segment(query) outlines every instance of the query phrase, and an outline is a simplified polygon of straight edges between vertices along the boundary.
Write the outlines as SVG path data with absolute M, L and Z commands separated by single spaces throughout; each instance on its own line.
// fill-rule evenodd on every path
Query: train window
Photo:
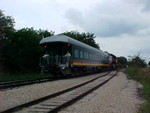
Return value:
M 90 59 L 92 59 L 92 54 L 90 54 Z
M 86 52 L 84 52 L 84 58 L 87 59 L 88 59 L 88 53 Z
M 88 59 L 88 53 L 86 51 L 86 59 Z
M 97 60 L 97 55 L 95 55 L 95 60 Z
M 89 54 L 89 59 L 92 59 L 92 54 Z
M 87 58 L 86 53 L 85 51 L 84 53 L 84 58 L 86 59 Z
M 94 55 L 92 53 L 92 60 L 94 60 Z
M 76 48 L 74 51 L 74 55 L 77 59 L 79 56 L 79 52 Z
M 100 56 L 98 55 L 97 55 L 96 58 L 98 61 Z
M 87 53 L 87 59 L 89 59 L 89 53 Z
M 93 55 L 93 60 L 95 60 L 95 55 Z
M 88 53 L 88 59 L 91 59 L 91 55 L 92 54 Z
M 80 51 L 80 58 L 83 58 L 83 51 Z
M 86 51 L 86 57 L 88 60 L 88 53 Z
M 94 55 L 94 60 L 96 60 L 96 55 Z

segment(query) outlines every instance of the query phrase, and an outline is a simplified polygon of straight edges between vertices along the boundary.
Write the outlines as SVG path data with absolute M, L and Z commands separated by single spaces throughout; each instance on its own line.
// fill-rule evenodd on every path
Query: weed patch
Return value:
M 143 92 L 143 96 L 147 101 L 147 102 L 143 104 L 141 108 L 138 113 L 150 113 L 150 68 L 142 68 L 132 67 L 128 67 L 126 71 L 130 77 L 136 80 L 142 84 L 143 86 L 143 90 L 142 94 Z
M 14 74 L 4 73 L 6 74 L 2 73 L 4 74 L 0 74 L 0 82 L 14 81 L 27 80 L 32 80 L 44 78 L 52 78 L 53 76 L 49 74 L 38 74 L 34 73 L 24 74 Z

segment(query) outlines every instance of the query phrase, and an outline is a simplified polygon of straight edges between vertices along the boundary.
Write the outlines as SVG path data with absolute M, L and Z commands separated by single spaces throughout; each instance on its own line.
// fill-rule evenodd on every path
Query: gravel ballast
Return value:
M 105 74 L 107 73 L 99 73 L 101 74 L 96 74 L 91 76 L 77 77 L 79 78 L 67 79 L 54 81 L 42 83 L 38 84 L 30 85 L 25 86 L 12 89 L 13 90 L 8 90 L 0 91 L 0 112 L 12 107 L 37 99 L 43 97 L 57 92 L 74 86 L 78 84 L 83 83 L 85 81 L 87 81 L 95 77 L 100 76 Z
M 97 90 L 96 90 L 92 93 L 88 95 L 84 98 L 80 100 L 74 104 L 68 107 L 68 108 L 63 109 L 58 113 L 137 113 L 138 109 L 140 106 L 144 101 L 141 97 L 138 96 L 138 89 L 139 83 L 133 80 L 127 78 L 125 74 L 121 72 L 119 72 L 117 76 L 113 78 L 113 79 L 103 86 Z
M 59 113 L 136 113 L 137 110 L 139 106 L 144 101 L 139 97 L 138 96 L 137 89 L 139 85 L 140 84 L 135 81 L 127 78 L 125 74 L 121 72 L 119 72 L 117 76 L 113 78 L 113 79 L 103 86 L 79 101 L 72 105 L 60 111 Z M 10 90 L 2 91 L 0 91 L 0 111 L 10 108 L 14 106 L 18 105 L 43 97 L 73 86 L 79 84 L 92 78 L 97 76 L 104 75 L 102 74 L 97 74 L 93 76 L 87 76 L 78 78 L 63 80 L 56 81 L 43 83 L 26 86 Z

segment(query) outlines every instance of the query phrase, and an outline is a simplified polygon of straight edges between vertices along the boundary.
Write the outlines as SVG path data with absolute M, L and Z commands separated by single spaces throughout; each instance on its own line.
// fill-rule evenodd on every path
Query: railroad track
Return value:
M 50 78 L 45 78 L 33 80 L 24 80 L 16 81 L 4 82 L 0 82 L 0 90 L 11 89 L 17 87 L 21 87 L 22 86 L 34 84 L 39 83 L 45 82 L 58 80 L 63 79 L 75 78 L 77 76 L 72 76 L 68 78 L 67 76 L 65 77 L 66 76 L 62 77 L 58 77 Z M 78 75 L 77 77 L 79 77 Z
M 65 76 L 63 77 L 59 77 L 49 78 L 45 78 L 33 80 L 24 80 L 16 81 L 4 82 L 0 82 L 0 90 L 11 89 L 17 87 L 21 87 L 22 86 L 34 84 L 39 83 L 45 82 L 58 80 L 62 79 L 66 79 L 79 77 L 80 76 L 72 76 L 68 78 L 69 77 Z M 80 77 L 83 76 L 85 75 L 81 75 Z
M 2 113 L 13 113 L 11 112 L 25 113 L 29 112 L 30 113 L 56 113 L 63 108 L 68 106 L 76 102 L 77 101 L 90 93 L 103 85 L 113 78 L 116 74 L 117 76 L 117 70 L 114 74 L 114 71 L 110 73 L 109 74 L 94 78 L 94 79 L 88 81 L 73 87 L 61 91 L 56 93 L 30 102 L 20 105 L 17 106 L 1 112 Z
M 43 78 L 43 79 L 29 80 L 23 81 L 25 80 L 19 81 L 18 81 L 4 82 L 0 83 L 0 90 L 8 89 L 12 89 L 13 88 L 22 86 L 27 85 L 31 85 L 32 84 L 45 82 L 57 80 L 60 78 L 50 78 L 52 79 L 48 78 Z

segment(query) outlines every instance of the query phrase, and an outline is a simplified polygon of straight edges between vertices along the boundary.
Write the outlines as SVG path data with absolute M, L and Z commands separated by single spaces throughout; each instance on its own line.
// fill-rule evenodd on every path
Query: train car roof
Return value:
M 117 58 L 115 55 L 111 54 L 110 54 L 112 57 Z
M 96 52 L 101 52 L 106 55 L 108 55 L 106 53 L 101 50 L 97 49 L 86 44 L 72 38 L 64 35 L 55 35 L 53 36 L 47 37 L 42 39 L 40 42 L 40 44 L 50 43 L 54 42 L 58 42 L 69 43 L 80 47 L 92 50 Z

